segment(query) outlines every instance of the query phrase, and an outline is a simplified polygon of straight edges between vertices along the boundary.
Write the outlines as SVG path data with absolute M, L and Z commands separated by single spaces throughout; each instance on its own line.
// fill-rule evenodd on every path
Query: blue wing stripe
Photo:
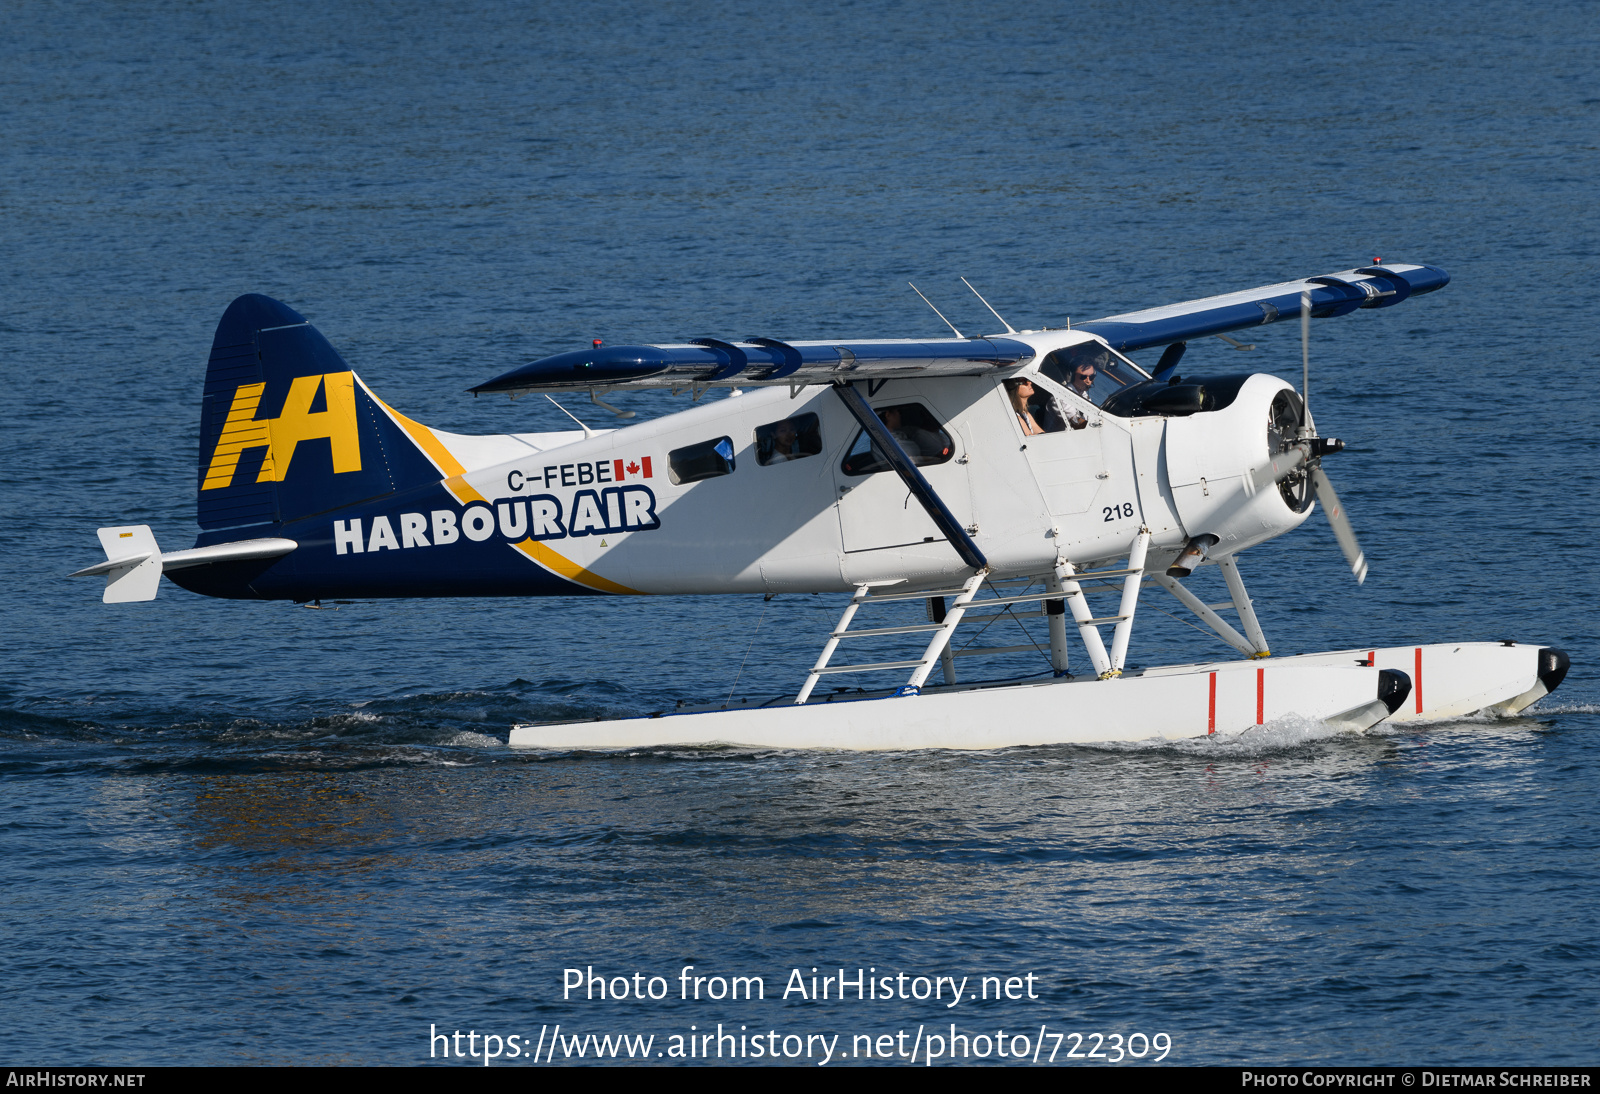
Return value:
M 1414 295 L 1433 291 L 1449 283 L 1449 275 L 1438 267 L 1400 264 L 1363 268 L 1123 314 L 1080 324 L 1076 327 L 1098 335 L 1119 350 L 1134 350 L 1241 330 L 1284 318 L 1298 318 L 1302 293 L 1310 290 L 1313 318 L 1330 318 L 1362 308 L 1389 307 Z
M 763 338 L 760 344 L 644 345 L 602 347 L 560 354 L 535 361 L 471 389 L 473 393 L 599 387 L 646 382 L 651 386 L 727 383 L 738 377 L 745 382 L 761 382 L 780 377 L 803 383 L 827 383 L 857 374 L 874 376 L 971 375 L 1018 364 L 1033 358 L 1033 349 L 1020 342 L 998 337 L 931 341 L 779 343 Z M 745 361 L 731 360 L 730 349 L 742 355 Z

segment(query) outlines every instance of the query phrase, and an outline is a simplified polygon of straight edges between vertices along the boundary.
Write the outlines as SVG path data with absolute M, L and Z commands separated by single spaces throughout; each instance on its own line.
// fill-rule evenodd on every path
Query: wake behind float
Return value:
M 78 572 L 106 576 L 106 602 L 153 600 L 162 574 L 198 594 L 246 599 L 852 592 L 804 683 L 782 700 L 612 720 L 514 726 L 509 743 L 520 748 L 611 748 L 712 743 L 802 748 L 980 748 L 1237 733 L 1292 714 L 1359 731 L 1385 719 L 1519 711 L 1561 683 L 1567 656 L 1539 645 L 1458 643 L 1272 658 L 1238 568 L 1240 553 L 1302 525 L 1320 500 L 1358 582 L 1367 564 L 1322 462 L 1344 446 L 1319 432 L 1302 389 L 1267 373 L 1179 374 L 1187 342 L 1298 316 L 1307 345 L 1310 320 L 1391 306 L 1449 282 L 1435 266 L 1376 265 L 1054 329 L 955 338 L 785 341 L 767 337 L 583 349 L 531 362 L 472 390 L 510 394 L 586 392 L 598 406 L 609 391 L 663 388 L 694 397 L 692 408 L 623 429 L 471 436 L 430 429 L 386 405 L 301 315 L 264 295 L 241 296 L 225 312 L 214 339 L 202 402 L 197 541 L 192 549 L 163 554 L 148 526 L 100 529 L 107 561 Z M 1127 656 L 1143 588 L 1166 590 L 1244 660 L 1132 670 Z M 963 683 L 955 658 L 1035 649 L 1049 660 L 1048 679 L 995 685 Z M 1045 619 L 1048 641 L 957 649 L 958 627 L 1002 617 Z M 1184 583 L 1202 565 L 1221 570 L 1230 600 L 1206 605 Z M 926 606 L 927 621 L 866 625 L 875 608 L 910 601 Z M 880 691 L 817 689 L 825 678 L 904 676 Z M 897 658 L 848 659 L 862 639 L 913 643 Z M 1152 373 L 1124 353 L 1165 346 Z M 1071 633 L 1087 667 L 1068 664 Z M 716 386 L 743 397 L 701 401 Z

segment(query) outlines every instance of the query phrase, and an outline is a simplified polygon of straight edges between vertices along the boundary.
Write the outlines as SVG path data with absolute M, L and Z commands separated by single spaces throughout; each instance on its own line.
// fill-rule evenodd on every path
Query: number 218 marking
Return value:
M 1124 503 L 1103 508 L 1104 522 L 1112 522 L 1119 518 L 1131 518 L 1134 514 L 1134 506 L 1130 503 Z

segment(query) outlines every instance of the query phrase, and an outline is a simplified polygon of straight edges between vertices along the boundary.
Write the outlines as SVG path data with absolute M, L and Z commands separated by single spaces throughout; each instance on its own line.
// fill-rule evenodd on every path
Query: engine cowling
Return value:
M 1188 536 L 1216 535 L 1219 541 L 1212 554 L 1226 555 L 1280 535 L 1303 523 L 1314 506 L 1302 471 L 1277 482 L 1262 480 L 1262 470 L 1297 436 L 1304 417 L 1303 402 L 1290 384 L 1275 376 L 1257 373 L 1238 381 L 1208 385 L 1232 390 L 1232 397 L 1219 407 L 1168 419 L 1166 424 L 1165 465 L 1175 510 Z M 1192 381 L 1206 387 L 1207 381 Z

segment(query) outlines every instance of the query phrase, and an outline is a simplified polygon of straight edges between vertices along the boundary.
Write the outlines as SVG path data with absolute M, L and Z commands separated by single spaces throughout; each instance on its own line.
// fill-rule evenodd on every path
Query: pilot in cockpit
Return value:
M 1057 397 L 1050 400 L 1052 413 L 1059 413 L 1067 425 L 1074 429 L 1081 429 L 1088 425 L 1078 399 L 1100 408 L 1107 400 L 1132 385 L 1149 379 L 1149 375 L 1099 342 L 1087 342 L 1061 348 L 1048 354 L 1040 366 L 1039 373 L 1064 387 L 1078 398 Z
M 1094 383 L 1097 368 L 1092 360 L 1080 360 L 1074 366 L 1068 378 L 1068 388 L 1086 400 L 1093 401 L 1090 393 Z
M 1091 361 L 1082 361 L 1075 365 L 1068 377 L 1068 390 L 1087 401 L 1094 402 L 1091 393 L 1096 373 L 1095 364 Z M 1065 424 L 1075 430 L 1084 429 L 1088 424 L 1087 419 L 1081 410 L 1075 409 L 1071 410 L 1058 398 L 1052 398 L 1050 404 L 1051 413 L 1063 420 Z

